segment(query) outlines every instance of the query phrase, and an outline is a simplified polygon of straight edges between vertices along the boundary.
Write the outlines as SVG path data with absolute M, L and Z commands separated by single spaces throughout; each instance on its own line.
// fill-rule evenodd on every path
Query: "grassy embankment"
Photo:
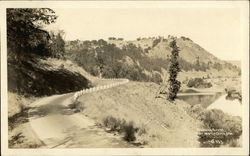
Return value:
M 205 110 L 197 106 L 193 107 L 181 100 L 177 100 L 173 103 L 168 102 L 165 98 L 155 98 L 157 92 L 160 87 L 154 83 L 131 82 L 125 85 L 109 89 L 104 92 L 97 92 L 94 94 L 87 94 L 79 98 L 79 102 L 78 109 L 82 110 L 83 114 L 95 120 L 108 132 L 114 133 L 114 135 L 119 134 L 123 135 L 125 140 L 142 147 L 197 147 L 202 146 L 211 147 L 215 147 L 231 143 L 231 146 L 240 146 L 232 140 L 239 137 L 242 133 L 241 120 L 240 118 L 228 115 L 219 110 Z M 222 144 L 215 143 L 207 144 L 204 142 L 212 138 L 207 138 L 204 134 L 199 131 L 201 129 L 223 129 L 224 133 L 229 131 L 233 134 L 226 138 L 222 136 Z
M 154 83 L 129 82 L 128 84 L 106 90 L 105 92 L 97 92 L 94 94 L 86 94 L 79 98 L 80 104 L 78 108 L 82 110 L 83 114 L 95 120 L 109 132 L 113 132 L 115 134 L 119 133 L 124 136 L 124 139 L 134 144 L 143 146 L 144 147 L 199 147 L 198 136 L 198 130 L 201 124 L 199 120 L 194 119 L 184 110 L 190 106 L 182 101 L 178 100 L 173 104 L 162 98 L 155 98 L 157 92 L 160 87 Z

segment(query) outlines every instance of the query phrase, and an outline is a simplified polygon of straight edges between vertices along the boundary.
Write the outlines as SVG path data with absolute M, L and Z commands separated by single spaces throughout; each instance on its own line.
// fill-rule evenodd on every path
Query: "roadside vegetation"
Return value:
M 199 105 L 195 105 L 188 109 L 189 114 L 196 119 L 202 121 L 203 125 L 201 131 L 200 130 L 198 137 L 199 135 L 200 146 L 203 147 L 217 147 L 224 146 L 228 145 L 232 147 L 239 147 L 243 144 L 239 141 L 239 139 L 242 134 L 242 121 L 241 117 L 228 115 L 221 110 L 215 109 L 207 110 L 203 108 L 203 107 Z
M 31 145 L 26 145 L 30 142 L 41 145 L 38 140 L 31 137 L 30 132 L 32 130 L 25 130 L 30 128 L 28 124 L 28 111 L 31 103 L 36 99 L 40 97 L 56 94 L 69 93 L 67 92 L 77 91 L 84 88 L 88 88 L 92 85 L 90 81 L 81 74 L 77 72 L 72 72 L 70 68 L 65 67 L 66 63 L 65 56 L 65 42 L 63 38 L 63 31 L 53 32 L 49 32 L 44 29 L 45 26 L 55 22 L 57 17 L 54 11 L 48 8 L 7 8 L 7 52 L 8 88 L 8 109 L 9 139 L 9 146 L 14 147 L 33 146 Z M 53 62 L 60 62 L 59 66 L 54 65 Z M 51 62 L 46 61 L 49 59 L 55 59 Z
M 7 54 L 8 58 L 8 91 L 20 97 L 30 98 L 34 96 L 37 97 L 70 92 L 79 90 L 83 88 L 87 88 L 92 84 L 82 75 L 75 72 L 71 72 L 69 68 L 64 68 L 64 64 L 65 42 L 63 38 L 63 31 L 55 32 L 49 32 L 44 29 L 44 26 L 56 22 L 57 17 L 52 9 L 42 8 L 40 9 L 7 9 L 7 40 L 8 50 Z M 55 68 L 51 62 L 42 61 L 51 58 L 62 60 L 60 67 Z
M 145 128 L 140 127 L 142 128 L 135 127 L 134 123 L 132 121 L 128 122 L 124 119 L 121 119 L 110 116 L 108 116 L 103 119 L 103 124 L 108 132 L 118 132 L 118 134 L 123 135 L 123 139 L 126 141 L 131 142 L 135 141 L 137 139 L 136 137 L 136 133 L 140 135 L 145 134 L 146 132 Z M 142 143 L 139 143 L 139 145 L 142 145 Z

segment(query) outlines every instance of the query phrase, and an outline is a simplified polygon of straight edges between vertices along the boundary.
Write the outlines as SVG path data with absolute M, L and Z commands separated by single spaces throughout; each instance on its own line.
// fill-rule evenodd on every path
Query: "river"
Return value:
M 220 92 L 215 92 L 217 93 L 187 93 L 178 95 L 178 99 L 180 99 L 190 104 L 191 105 L 201 104 L 204 108 L 209 109 L 219 109 L 223 111 L 225 113 L 229 114 L 233 116 L 238 116 L 242 117 L 242 104 L 237 99 L 235 100 L 227 100 L 226 98 L 226 94 L 224 94 Z

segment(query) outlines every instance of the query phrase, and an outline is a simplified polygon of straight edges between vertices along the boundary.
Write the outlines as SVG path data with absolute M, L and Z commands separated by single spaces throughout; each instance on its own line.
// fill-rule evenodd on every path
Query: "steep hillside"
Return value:
M 12 63 L 8 61 L 8 91 L 16 93 L 27 96 L 42 96 L 49 95 L 66 93 L 80 90 L 81 89 L 90 87 L 91 84 L 89 80 L 87 79 L 81 74 L 76 71 L 72 71 L 73 68 L 65 66 L 65 61 L 57 61 L 57 59 L 46 60 L 33 58 L 22 62 L 17 64 Z M 55 64 L 58 63 L 58 65 Z
M 56 59 L 50 58 L 44 59 L 35 59 L 31 59 L 18 64 L 14 64 L 8 61 L 8 117 L 15 122 L 19 121 L 15 119 L 19 116 L 23 114 L 33 101 L 40 97 L 47 96 L 55 94 L 61 94 L 70 92 L 77 91 L 84 88 L 88 88 L 94 85 L 96 78 L 90 75 L 80 67 L 67 60 Z

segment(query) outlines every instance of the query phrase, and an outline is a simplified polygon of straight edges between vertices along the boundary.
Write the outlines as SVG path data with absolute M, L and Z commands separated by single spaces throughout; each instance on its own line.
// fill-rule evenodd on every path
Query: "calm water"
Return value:
M 178 96 L 178 99 L 182 100 L 190 104 L 191 105 L 201 104 L 204 108 L 206 108 L 214 102 L 221 96 L 224 94 L 220 92 L 214 94 L 200 95 L 201 94 L 194 95 L 196 94 L 184 95 Z
M 237 100 L 226 100 L 226 95 L 222 93 L 218 93 L 205 95 L 200 95 L 199 93 L 195 94 L 191 93 L 193 94 L 187 94 L 179 96 L 177 98 L 183 100 L 191 105 L 201 104 L 202 106 L 208 110 L 213 109 L 219 109 L 223 111 L 225 113 L 229 114 L 233 116 L 237 116 L 242 117 L 242 104 Z M 204 133 L 208 133 L 212 134 L 208 136 L 206 135 L 199 135 L 199 140 L 201 144 L 201 147 L 220 147 L 220 145 L 229 146 L 229 147 L 233 147 L 235 146 L 229 143 L 231 142 L 241 142 L 242 140 L 237 137 L 234 138 L 234 137 L 230 140 L 228 140 L 221 135 L 223 139 L 215 139 L 219 137 L 217 136 L 213 136 L 213 134 L 222 133 L 223 129 L 214 129 L 214 132 L 209 131 Z M 206 143 L 209 142 L 209 144 Z

